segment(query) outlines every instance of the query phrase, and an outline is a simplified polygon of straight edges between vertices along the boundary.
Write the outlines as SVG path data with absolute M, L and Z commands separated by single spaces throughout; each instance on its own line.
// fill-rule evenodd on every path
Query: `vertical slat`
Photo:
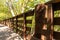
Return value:
M 6 26 L 6 22 L 5 20 L 5 24 Z
M 26 40 L 26 33 L 25 35 L 26 31 L 26 16 L 27 15 L 23 14 L 24 22 L 24 29 L 23 34 L 24 32 L 23 36 L 24 34 L 24 40 Z
M 7 19 L 6 21 L 6 27 L 7 25 Z
M 18 17 L 16 15 L 16 32 L 18 32 L 18 28 L 17 30 L 18 26 L 18 22 L 17 24 L 18 20 Z
M 43 27 L 42 25 L 41 37 L 41 40 L 47 40 L 47 32 L 48 34 L 47 29 L 47 14 L 48 10 L 47 12 L 48 8 L 47 5 L 44 5 L 45 8 L 44 9 L 42 13 L 43 16 L 44 14 L 44 18 L 42 15 L 43 20 L 42 18 L 43 22 L 42 20 L 43 24 L 42 23 Z
M 8 20 L 9 24 L 8 24 L 10 28 L 10 20 L 9 18 L 9 22 Z
M 6 21 L 4 19 L 4 25 L 6 25 Z
M 12 28 L 14 31 L 14 18 L 12 18 Z
M 11 19 L 12 25 L 12 29 L 14 29 L 14 19 L 15 18 Z
M 53 40 L 53 13 L 52 4 L 48 4 L 48 19 L 47 20 L 48 24 L 47 22 L 48 28 L 47 29 L 48 31 L 47 40 Z
M 35 7 L 35 34 L 34 35 L 35 38 L 40 38 L 41 39 L 41 27 L 39 27 L 41 25 L 39 24 L 39 16 L 40 14 L 37 11 L 39 11 L 38 9 L 39 9 L 39 7 L 40 5 L 36 5 L 36 7 Z M 40 30 L 39 29 L 40 29 Z M 38 30 L 39 30 L 39 31 Z M 39 32 L 40 31 L 40 32 Z
M 45 5 L 40 5 L 42 4 L 38 5 L 37 4 L 35 11 L 35 33 L 34 37 L 38 38 L 42 40 L 52 40 L 53 38 L 53 15 L 52 10 L 53 12 L 52 8 L 52 5 L 50 5 L 52 4 L 48 5 L 48 9 L 46 8 L 45 10 Z M 46 12 L 46 10 L 47 10 L 47 11 Z M 48 15 L 48 16 L 47 17 L 47 15 Z
M 9 26 L 11 29 L 11 19 L 9 19 Z
M 10 19 L 8 19 L 8 23 L 7 21 L 8 24 L 8 27 L 10 27 Z
M 43 40 L 45 39 L 42 39 L 42 35 L 44 34 L 42 31 L 42 30 L 45 25 L 44 26 L 45 20 L 45 6 L 41 4 L 40 4 L 36 6 L 35 13 L 35 33 L 34 37 L 35 37 L 41 40 Z

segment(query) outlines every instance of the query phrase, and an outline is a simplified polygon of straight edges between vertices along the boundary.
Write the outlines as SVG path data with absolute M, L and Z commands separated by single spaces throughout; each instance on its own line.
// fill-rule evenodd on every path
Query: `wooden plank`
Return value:
M 23 15 L 24 19 L 24 24 L 23 31 L 24 35 L 23 33 L 23 39 L 26 40 L 26 15 L 25 14 Z
M 33 16 L 34 14 L 34 10 L 31 10 L 25 13 L 26 17 L 29 16 Z
M 53 35 L 54 39 L 58 40 L 59 39 L 60 40 L 60 32 L 53 31 L 55 32 L 53 32 L 54 34 Z
M 26 14 L 26 16 L 32 16 L 34 14 L 34 10 L 29 10 L 29 11 L 22 13 L 20 13 L 22 14 L 15 16 L 19 18 L 23 17 L 24 14 Z
M 45 5 L 37 5 L 35 9 L 37 9 L 35 10 L 35 34 L 34 34 L 34 37 L 36 37 L 42 40 L 53 40 L 53 36 L 52 36 L 53 35 L 53 9 L 52 9 L 52 5 L 50 4 L 49 5 L 46 5 L 47 6 L 47 8 L 45 7 Z M 47 18 L 47 22 L 46 21 L 47 25 L 45 24 L 45 18 Z M 48 30 L 43 32 L 43 30 Z M 38 34 L 40 34 L 38 35 Z M 46 12 L 47 12 L 47 13 Z M 46 14 L 47 14 L 47 15 Z M 45 15 L 46 15 L 46 16 Z M 48 27 L 47 27 L 48 26 Z
M 36 6 L 35 11 L 35 32 L 34 37 L 35 37 L 42 40 L 45 38 L 42 39 L 42 31 L 45 21 L 45 9 L 44 5 L 40 4 Z
M 47 33 L 49 34 L 50 32 L 47 30 L 42 30 L 42 35 L 45 35 L 46 37 Z
M 18 22 L 18 25 L 23 25 L 24 27 L 24 23 L 22 23 Z
M 18 27 L 18 22 L 17 24 L 18 20 L 16 16 L 16 28 Z M 16 29 L 16 34 L 17 32 L 17 30 L 19 29 Z
M 60 2 L 56 3 L 52 3 L 54 4 L 51 6 L 53 6 L 53 10 L 56 11 L 56 10 L 60 10 Z
M 51 0 L 47 2 L 44 4 L 50 5 L 48 4 L 59 3 L 60 1 L 60 0 Z
M 26 31 L 31 31 L 31 27 L 26 27 Z
M 22 14 L 15 16 L 18 18 L 24 17 L 23 16 L 24 14 L 22 12 Z
M 19 28 L 23 28 L 24 24 L 22 27 L 22 25 L 18 25 Z
M 48 7 L 48 14 L 47 18 L 48 16 L 47 21 L 48 22 L 47 25 L 48 34 L 47 32 L 48 36 L 47 34 L 47 40 L 53 40 L 53 35 L 52 37 L 53 33 L 53 28 L 54 30 L 53 25 L 53 13 L 52 4 L 49 4 Z
M 24 23 L 24 20 L 18 20 L 18 23 Z
M 26 24 L 32 24 L 32 20 L 26 20 Z
M 56 3 L 60 2 L 60 0 L 51 0 L 54 2 L 52 3 Z
M 20 31 L 23 31 L 23 28 L 16 28 Z
M 54 18 L 54 25 L 60 25 L 60 17 L 56 17 L 58 18 Z
M 17 24 L 17 26 L 16 25 L 16 23 L 12 25 L 14 25 L 14 26 L 19 27 L 23 28 L 25 26 L 21 24 Z
M 20 28 L 16 27 L 18 28 L 14 27 L 14 30 L 15 28 L 18 34 L 18 31 L 22 31 L 23 33 L 23 28 Z

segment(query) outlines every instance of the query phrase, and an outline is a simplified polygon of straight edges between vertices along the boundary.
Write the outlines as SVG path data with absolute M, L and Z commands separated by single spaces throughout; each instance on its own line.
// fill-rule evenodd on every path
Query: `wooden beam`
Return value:
M 52 0 L 54 4 L 55 3 L 60 2 L 60 0 Z
M 53 35 L 54 39 L 59 40 L 60 40 L 60 32 L 53 31 L 55 32 L 53 32 L 54 34 Z
M 29 16 L 33 16 L 34 14 L 34 10 L 30 11 L 29 11 L 25 13 L 26 17 Z
M 53 40 L 53 13 L 52 4 L 49 4 L 48 7 L 48 14 L 47 18 L 48 16 L 47 21 L 47 28 L 48 32 L 49 32 L 47 36 L 47 40 Z
M 26 40 L 26 15 L 24 14 L 23 13 L 24 21 L 23 33 L 24 40 Z
M 60 25 L 60 17 L 56 17 L 58 18 L 54 18 L 54 25 Z
M 32 20 L 26 20 L 26 24 L 32 24 Z
M 36 6 L 35 11 L 35 32 L 34 37 L 35 37 L 41 40 L 46 40 L 46 36 L 45 35 L 47 34 L 43 33 L 43 29 L 46 30 L 47 30 L 46 27 L 47 27 L 45 23 L 46 22 L 47 24 L 46 19 L 47 15 L 46 17 L 47 14 L 46 13 L 45 15 L 46 11 L 45 5 L 41 4 L 40 4 Z M 43 36 L 43 34 L 44 34 L 44 35 Z
M 53 8 L 54 11 L 59 10 L 60 10 L 60 2 L 56 3 L 54 3 L 52 4 Z

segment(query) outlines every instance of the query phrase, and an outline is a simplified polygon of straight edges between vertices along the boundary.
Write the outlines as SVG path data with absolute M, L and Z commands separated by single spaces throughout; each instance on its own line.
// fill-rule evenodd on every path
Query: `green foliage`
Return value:
M 54 13 L 54 17 L 60 17 L 60 10 L 56 11 Z
M 54 25 L 54 31 L 56 31 L 60 32 L 60 25 Z
M 3 20 L 11 17 L 11 12 L 10 14 L 9 9 L 5 4 L 6 0 L 2 0 L 4 1 L 0 0 L 0 20 Z
M 35 7 L 35 5 L 47 2 L 44 0 L 19 0 L 16 2 L 17 1 L 13 1 L 13 5 L 15 14 L 17 15 L 21 13 L 25 12 L 29 10 L 33 10 Z M 49 0 L 47 0 L 47 1 L 48 1 Z
M 60 17 L 60 10 L 56 10 L 58 11 L 54 11 L 54 17 Z M 54 25 L 54 31 L 59 31 L 60 33 L 60 25 Z
M 12 16 L 8 17 L 8 14 L 0 13 L 0 20 L 2 20 L 10 18 Z

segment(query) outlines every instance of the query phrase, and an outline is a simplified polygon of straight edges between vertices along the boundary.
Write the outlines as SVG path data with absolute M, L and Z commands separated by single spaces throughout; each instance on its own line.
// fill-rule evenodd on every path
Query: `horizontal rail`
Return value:
M 54 30 L 53 35 L 53 37 L 57 40 L 59 39 L 60 40 L 60 32 L 55 32 Z
M 56 17 L 58 18 L 54 18 L 54 25 L 60 25 L 60 17 Z
M 29 23 L 27 24 L 32 24 L 32 20 L 26 20 L 26 24 Z

